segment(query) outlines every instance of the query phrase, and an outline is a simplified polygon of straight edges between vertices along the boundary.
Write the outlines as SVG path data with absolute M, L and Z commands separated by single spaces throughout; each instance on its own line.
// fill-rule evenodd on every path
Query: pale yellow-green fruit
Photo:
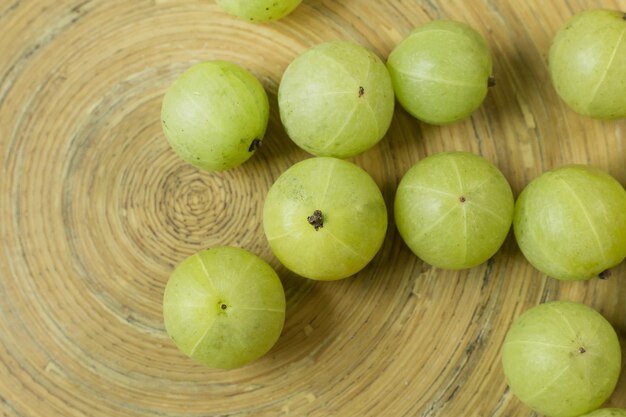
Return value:
M 263 23 L 277 20 L 282 18 L 290 13 L 300 4 L 302 0 L 216 0 L 217 4 L 229 13 L 242 19 L 257 23 Z
M 195 64 L 176 79 L 167 91 L 163 100 L 161 114 L 163 131 L 170 145 L 181 158 L 190 164 L 209 171 L 220 171 L 236 167 L 249 159 L 260 145 L 267 127 L 269 116 L 269 104 L 266 92 L 258 80 L 249 72 L 237 64 L 225 61 L 212 61 Z
M 602 119 L 617 119 L 626 117 L 626 14 L 622 11 L 598 9 L 592 9 L 581 12 L 569 20 L 563 28 L 559 30 L 554 39 L 549 52 L 549 67 L 552 81 L 560 97 L 576 112 L 590 117 Z
M 295 164 L 282 174 L 271 187 L 266 197 L 263 214 L 263 223 L 265 234 L 276 257 L 290 270 L 306 278 L 325 281 L 342 279 L 354 275 L 368 264 L 380 249 L 387 231 L 387 211 L 382 195 L 377 185 L 367 172 L 353 163 L 334 158 L 319 157 L 305 160 Z
M 491 163 L 480 156 L 464 152 L 444 152 L 431 155 L 419 161 L 403 176 L 396 193 L 394 210 L 396 224 L 401 236 L 412 251 L 425 262 L 438 267 L 448 269 L 470 268 L 486 261 L 496 253 L 503 243 L 510 229 L 513 215 L 514 199 L 509 183 L 500 171 Z
M 581 303 L 565 301 L 554 301 L 531 308 L 515 320 L 507 334 L 502 349 L 502 361 L 505 375 L 511 390 L 522 402 L 535 411 L 548 417 L 577 417 L 596 409 L 606 401 L 615 389 L 621 369 L 621 350 L 617 334 L 609 322 L 595 310 Z
M 528 261 L 536 268 L 549 276 L 563 280 L 573 280 L 590 279 L 619 264 L 626 256 L 626 192 L 620 183 L 610 175 L 596 168 L 584 165 L 568 165 L 546 172 L 528 184 L 519 196 L 516 203 L 513 225 L 517 243 Z
M 163 301 L 163 312 L 166 331 L 180 350 L 190 357 L 211 368 L 234 368 L 242 366 L 266 354 L 279 338 L 283 327 L 285 315 L 285 297 L 281 281 L 273 269 L 263 260 L 244 249 L 232 247 L 218 247 L 199 252 L 181 262 L 170 276 L 165 289 Z
M 278 93 L 278 101 L 281 120 L 290 138 L 300 147 L 313 155 L 346 158 L 354 156 L 371 148 L 382 139 L 390 126 L 394 109 L 394 95 L 389 74 L 382 61 L 372 52 L 360 45 L 345 41 L 336 41 L 316 45 L 297 57 L 287 68 L 282 77 Z
M 440 125 L 454 123 L 467 117 L 481 105 L 487 93 L 492 71 L 492 60 L 488 45 L 479 33 L 465 23 L 447 20 L 436 20 L 417 27 L 396 46 L 388 57 L 387 66 L 392 79 L 394 92 L 402 107 L 416 118 L 430 124 Z

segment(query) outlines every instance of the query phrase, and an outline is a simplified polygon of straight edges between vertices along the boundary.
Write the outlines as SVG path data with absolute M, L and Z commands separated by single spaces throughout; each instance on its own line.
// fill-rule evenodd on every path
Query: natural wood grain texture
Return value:
M 598 309 L 613 323 L 626 347 L 626 265 L 617 267 L 608 281 L 561 283 L 542 275 L 525 261 L 511 236 L 491 262 L 467 271 L 443 271 L 424 264 L 410 253 L 393 226 L 393 215 L 382 251 L 366 269 L 349 280 L 327 283 L 307 281 L 288 272 L 275 260 L 263 235 L 261 220 L 264 195 L 281 172 L 308 155 L 291 143 L 280 124 L 275 97 L 282 72 L 296 55 L 319 42 L 344 38 L 365 45 L 383 57 L 417 24 L 441 17 L 465 21 L 484 35 L 493 51 L 496 85 L 472 118 L 443 128 L 418 123 L 397 105 L 391 129 L 381 144 L 352 160 L 370 173 L 381 187 L 390 212 L 398 179 L 420 158 L 445 149 L 478 152 L 501 168 L 516 193 L 543 171 L 569 162 L 590 163 L 606 170 L 626 185 L 626 121 L 602 122 L 576 115 L 559 100 L 549 81 L 546 58 L 552 36 L 573 13 L 588 7 L 626 8 L 625 1 L 520 1 L 306 0 L 287 19 L 261 26 L 235 20 L 210 1 L 154 0 L 4 0 L 0 2 L 0 158 L 2 165 L 0 184 L 0 414 L 8 416 L 391 416 L 530 416 L 535 415 L 508 392 L 500 364 L 500 347 L 511 320 L 540 301 L 559 299 L 582 301 Z M 165 282 L 176 264 L 197 250 L 216 245 L 235 245 L 249 249 L 271 263 L 282 278 L 288 298 L 287 322 L 280 341 L 265 358 L 236 371 L 210 371 L 183 356 L 167 337 L 162 323 L 161 302 Z M 271 117 L 264 148 L 242 167 L 222 173 L 203 173 L 182 162 L 168 147 L 160 128 L 159 111 L 164 91 L 178 74 L 197 61 L 218 58 L 236 61 L 257 75 L 270 95 Z M 626 375 L 608 404 L 626 408 Z

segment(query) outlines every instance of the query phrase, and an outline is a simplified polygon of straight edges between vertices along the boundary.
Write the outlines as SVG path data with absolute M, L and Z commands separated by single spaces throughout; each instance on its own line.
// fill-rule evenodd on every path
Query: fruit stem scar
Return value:
M 581 354 L 583 354 L 587 351 L 586 350 L 585 348 L 581 346 L 582 347 L 578 347 L 580 348 L 578 349 Z
M 226 310 L 227 309 L 227 305 L 222 303 L 220 306 L 220 307 L 222 310 Z
M 459 200 L 462 204 L 463 203 L 466 201 L 466 198 L 463 196 L 460 196 Z
M 361 86 L 359 86 L 358 95 L 358 97 L 362 97 L 364 95 L 365 91 L 363 87 Z
M 487 82 L 487 86 L 490 87 L 492 87 L 496 85 L 496 81 L 494 76 L 492 75 L 491 74 L 488 78 Z
M 608 269 L 599 273 L 598 277 L 603 280 L 604 280 L 608 279 L 611 275 L 610 269 L 609 271 Z
M 314 210 L 313 214 L 307 218 L 308 223 L 312 225 L 316 231 L 323 227 L 323 216 L 321 210 Z
M 262 142 L 260 139 L 256 138 L 251 142 L 251 143 L 248 149 L 249 152 L 252 152 L 257 150 L 262 147 Z

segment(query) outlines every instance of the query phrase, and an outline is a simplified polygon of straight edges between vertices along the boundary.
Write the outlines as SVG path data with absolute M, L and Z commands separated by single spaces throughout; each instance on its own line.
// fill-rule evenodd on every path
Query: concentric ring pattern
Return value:
M 546 58 L 552 36 L 571 14 L 588 7 L 626 8 L 622 1 L 512 1 L 306 0 L 286 19 L 262 26 L 238 20 L 219 9 L 212 0 L 3 0 L 0 4 L 0 160 L 0 239 L 0 415 L 15 417 L 48 416 L 304 416 L 315 417 L 378 416 L 528 416 L 535 415 L 509 393 L 500 364 L 500 347 L 512 319 L 540 301 L 559 299 L 579 300 L 598 309 L 612 322 L 626 347 L 626 266 L 615 267 L 609 280 L 560 283 L 537 272 L 524 260 L 511 234 L 500 252 L 486 264 L 466 271 L 444 271 L 428 266 L 411 254 L 394 228 L 392 215 L 383 249 L 368 266 L 353 278 L 337 282 L 312 282 L 291 274 L 275 260 L 263 235 L 261 220 L 264 195 L 281 172 L 308 155 L 289 140 L 279 120 L 276 95 L 282 72 L 299 53 L 320 42 L 341 39 L 359 42 L 385 59 L 394 46 L 417 25 L 439 17 L 466 21 L 484 36 L 493 52 L 496 82 L 482 107 L 467 120 L 440 128 L 419 123 L 397 106 L 391 129 L 379 145 L 351 160 L 370 172 L 382 190 L 390 213 L 399 178 L 420 158 L 446 149 L 476 152 L 498 165 L 517 193 L 543 171 L 567 163 L 589 163 L 606 170 L 626 185 L 626 123 L 594 121 L 571 112 L 558 98 L 549 81 Z M 176 264 L 199 249 L 229 244 L 253 251 L 277 268 L 288 298 L 287 320 L 280 340 L 267 356 L 239 370 L 213 372 L 186 358 L 165 335 L 160 304 L 167 278 Z M 187 165 L 170 150 L 159 126 L 162 95 L 176 76 L 197 61 L 222 58 L 242 64 L 261 80 L 271 99 L 270 125 L 262 149 L 241 167 L 220 173 L 207 173 Z M 626 407 L 626 379 L 623 375 L 609 405 Z

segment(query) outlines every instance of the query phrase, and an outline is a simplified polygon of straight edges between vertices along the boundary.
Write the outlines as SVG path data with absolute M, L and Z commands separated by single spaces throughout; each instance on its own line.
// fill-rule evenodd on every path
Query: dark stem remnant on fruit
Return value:
M 587 351 L 586 350 L 585 348 L 581 346 L 582 347 L 578 347 L 580 348 L 578 349 L 581 354 L 583 354 Z
M 251 142 L 248 151 L 251 152 L 255 151 L 261 148 L 262 144 L 262 142 L 260 139 L 256 138 Z
M 492 75 L 491 74 L 488 78 L 487 85 L 489 87 L 494 87 L 496 85 L 496 81 L 494 76 Z
M 625 19 L 626 21 L 626 13 L 624 13 L 622 17 L 624 21 Z
M 360 85 L 358 92 L 358 97 L 362 97 L 364 95 L 365 91 L 363 87 L 361 86 Z
M 315 210 L 311 216 L 307 217 L 307 219 L 308 223 L 312 225 L 316 231 L 323 227 L 323 216 L 321 211 L 319 210 Z
M 460 202 L 463 203 L 467 200 L 466 199 L 464 196 L 461 196 L 459 199 Z
M 610 270 L 607 269 L 607 270 L 602 271 L 598 276 L 600 279 L 605 280 L 609 278 L 611 274 Z
M 226 310 L 227 309 L 227 305 L 223 303 L 220 305 L 220 307 L 222 310 Z

